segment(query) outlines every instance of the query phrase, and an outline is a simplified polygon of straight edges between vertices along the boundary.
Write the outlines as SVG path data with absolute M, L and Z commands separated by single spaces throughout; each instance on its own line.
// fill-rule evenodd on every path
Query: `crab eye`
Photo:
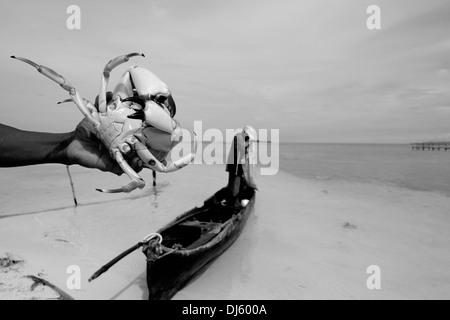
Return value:
M 164 106 L 169 110 L 171 117 L 174 117 L 176 110 L 175 102 L 172 96 L 170 94 L 168 97 L 163 95 L 159 95 L 154 99 L 156 102 Z
M 157 96 L 155 100 L 158 103 L 165 105 L 167 107 L 168 102 L 167 101 L 167 97 L 163 96 Z

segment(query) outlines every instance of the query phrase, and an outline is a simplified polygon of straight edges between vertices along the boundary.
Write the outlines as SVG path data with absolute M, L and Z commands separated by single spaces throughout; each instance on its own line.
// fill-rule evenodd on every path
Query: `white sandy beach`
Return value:
M 450 241 L 450 198 L 432 193 L 412 191 L 384 186 L 303 180 L 281 172 L 275 176 L 258 177 L 257 205 L 240 238 L 202 274 L 176 295 L 175 299 L 450 299 L 450 256 L 447 251 Z M 96 192 L 95 187 L 115 187 L 127 181 L 126 177 L 119 177 L 78 167 L 71 167 L 79 202 L 83 205 L 74 208 L 69 184 L 64 165 L 0 169 L 0 256 L 10 254 L 24 261 L 20 274 L 0 272 L 0 299 L 20 299 L 33 297 L 22 294 L 23 283 L 19 284 L 22 275 L 38 275 L 65 291 L 76 299 L 146 299 L 145 258 L 141 251 L 134 252 L 92 283 L 86 281 L 93 272 L 117 255 L 186 210 L 199 205 L 214 192 L 226 184 L 227 176 L 222 166 L 192 165 L 174 174 L 158 175 L 158 196 L 153 195 L 151 172 L 142 174 L 148 186 L 143 190 L 123 195 L 109 195 Z M 65 286 L 69 275 L 65 272 L 70 265 L 80 266 L 82 279 L 81 290 L 70 290 Z M 365 284 L 369 275 L 365 271 L 369 265 L 378 265 L 381 269 L 381 290 L 369 290 Z

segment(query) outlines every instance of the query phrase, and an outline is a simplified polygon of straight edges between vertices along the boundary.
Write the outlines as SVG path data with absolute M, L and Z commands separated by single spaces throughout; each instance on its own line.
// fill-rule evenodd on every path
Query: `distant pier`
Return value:
M 411 144 L 412 150 L 421 150 L 442 151 L 440 150 L 445 151 L 450 150 L 450 142 L 425 142 L 423 143 L 413 143 Z

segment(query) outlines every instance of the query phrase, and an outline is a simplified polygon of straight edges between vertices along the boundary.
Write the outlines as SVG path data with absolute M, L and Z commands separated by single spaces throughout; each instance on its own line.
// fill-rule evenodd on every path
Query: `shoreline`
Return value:
M 277 176 L 257 177 L 258 188 L 256 208 L 239 239 L 199 277 L 176 295 L 174 299 L 382 299 L 448 299 L 450 295 L 450 261 L 445 248 L 449 240 L 450 217 L 447 210 L 450 206 L 450 198 L 438 194 L 387 186 L 303 179 L 281 170 Z M 68 265 L 78 265 L 81 269 L 81 290 L 65 290 L 76 299 L 146 299 L 145 256 L 139 251 L 133 253 L 92 283 L 86 283 L 89 276 L 106 262 L 182 213 L 201 203 L 226 183 L 226 172 L 221 166 L 194 166 L 186 168 L 174 175 L 158 175 L 158 192 L 156 196 L 149 186 L 135 194 L 119 195 L 120 200 L 102 199 L 88 188 L 95 185 L 115 186 L 121 178 L 74 168 L 72 173 L 81 206 L 0 219 L 0 254 L 10 253 L 23 259 L 33 269 L 45 275 L 45 279 L 62 289 L 66 288 Z M 56 187 L 45 203 L 38 203 L 36 207 L 72 203 L 68 182 L 50 174 L 50 184 Z M 370 290 L 366 288 L 367 268 L 371 265 L 379 265 L 382 273 L 381 290 Z M 10 194 L 18 191 L 17 187 L 7 193 L 6 203 L 13 206 L 21 203 L 28 208 L 27 202 L 46 193 L 47 184 L 20 202 Z M 151 173 L 145 173 L 144 178 L 149 185 Z

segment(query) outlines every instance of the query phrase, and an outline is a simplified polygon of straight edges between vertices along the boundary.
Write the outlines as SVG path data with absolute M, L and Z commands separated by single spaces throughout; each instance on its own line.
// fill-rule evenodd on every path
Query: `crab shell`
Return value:
M 149 70 L 141 67 L 133 66 L 124 73 L 120 81 L 114 89 L 112 98 L 107 107 L 106 114 L 100 115 L 102 126 L 99 137 L 112 153 L 114 148 L 119 148 L 122 152 L 127 151 L 124 142 L 127 137 L 134 136 L 140 140 L 155 157 L 158 161 L 163 162 L 172 148 L 180 142 L 182 138 L 182 132 L 179 123 L 172 118 L 176 112 L 176 108 L 174 100 L 168 86 Z M 133 102 L 122 102 L 132 97 L 141 99 L 144 102 L 140 104 Z M 138 119 L 128 119 L 138 112 L 142 117 Z

